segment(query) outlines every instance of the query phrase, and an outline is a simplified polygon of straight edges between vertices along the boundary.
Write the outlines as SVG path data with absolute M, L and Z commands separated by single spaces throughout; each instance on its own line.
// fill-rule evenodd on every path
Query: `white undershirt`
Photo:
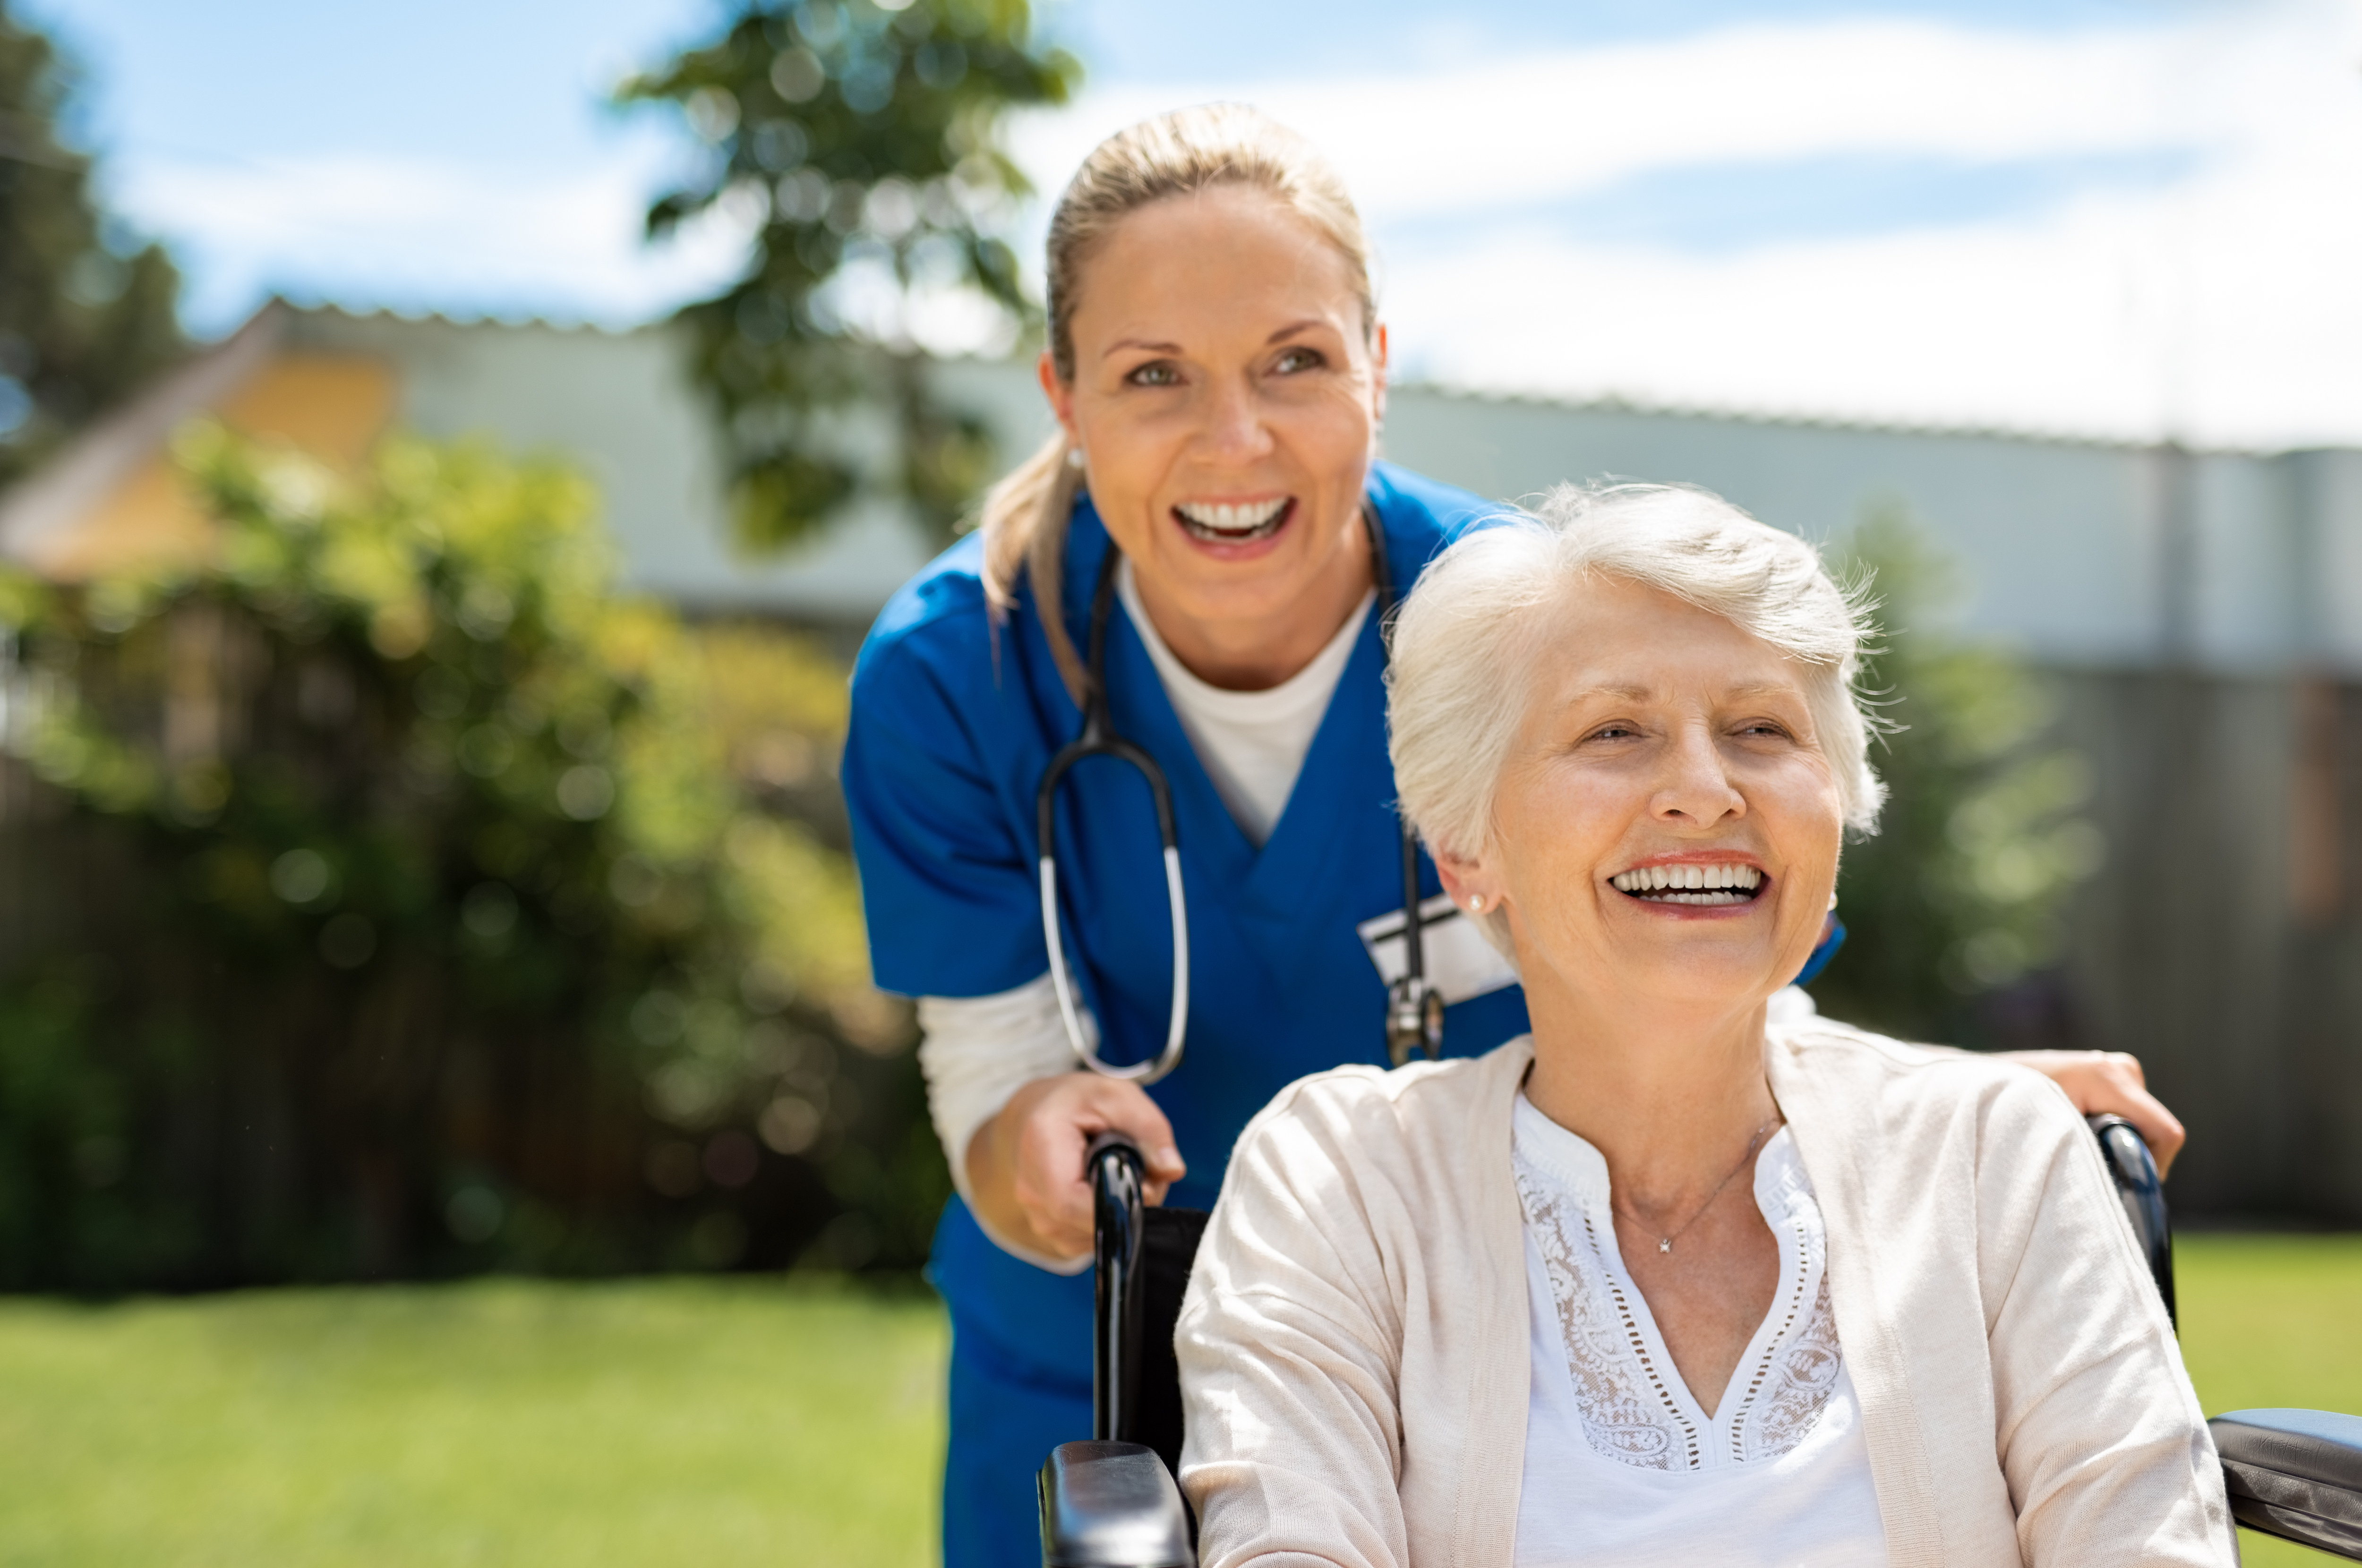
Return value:
M 1375 598 L 1374 589 L 1305 668 L 1275 687 L 1255 691 L 1229 690 L 1209 684 L 1187 668 L 1162 638 L 1139 595 L 1131 564 L 1128 558 L 1118 567 L 1118 593 L 1202 767 L 1242 834 L 1260 849 L 1285 810 L 1311 745 Z
M 1826 1286 L 1827 1238 L 1814 1190 L 1784 1127 L 1755 1161 L 1753 1195 L 1780 1247 L 1779 1288 L 1714 1413 L 1708 1416 L 1683 1384 L 1615 1242 L 1606 1164 L 1594 1145 L 1543 1116 L 1520 1094 L 1514 1110 L 1513 1161 L 1526 1222 L 1532 1370 L 1515 1568 L 1604 1568 L 1705 1562 L 1742 1568 L 1882 1568 L 1888 1560 L 1858 1400 L 1840 1349 Z

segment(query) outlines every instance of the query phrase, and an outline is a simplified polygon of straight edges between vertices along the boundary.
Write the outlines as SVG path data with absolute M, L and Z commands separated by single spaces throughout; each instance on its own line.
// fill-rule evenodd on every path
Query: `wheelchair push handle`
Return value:
M 1095 1344 L 1093 1386 L 1093 1438 L 1098 1441 L 1113 1441 L 1129 1428 L 1138 1397 L 1142 1311 L 1142 1272 L 1145 1201 L 1144 1161 L 1135 1142 L 1124 1133 L 1110 1131 L 1095 1137 L 1086 1156 L 1086 1173 L 1093 1192 L 1095 1246 Z
M 2169 1221 L 2160 1177 L 2151 1154 L 2133 1124 L 2120 1116 L 2103 1114 L 2085 1119 L 2097 1139 L 2116 1193 L 2172 1323 L 2179 1328 Z

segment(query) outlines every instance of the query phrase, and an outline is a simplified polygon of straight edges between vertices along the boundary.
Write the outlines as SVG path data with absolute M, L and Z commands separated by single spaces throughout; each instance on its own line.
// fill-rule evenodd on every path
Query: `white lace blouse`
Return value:
M 1815 1193 L 1785 1127 L 1767 1143 L 1754 1165 L 1754 1195 L 1780 1248 L 1779 1289 L 1716 1411 L 1706 1414 L 1684 1385 L 1617 1249 L 1605 1159 L 1592 1144 L 1540 1114 L 1520 1093 L 1515 1104 L 1513 1161 L 1525 1221 L 1532 1346 L 1530 1396 L 1516 1551 L 1517 1568 L 1699 1562 L 1849 1568 L 1888 1562 L 1859 1406 L 1838 1342 L 1826 1279 L 1827 1239 Z

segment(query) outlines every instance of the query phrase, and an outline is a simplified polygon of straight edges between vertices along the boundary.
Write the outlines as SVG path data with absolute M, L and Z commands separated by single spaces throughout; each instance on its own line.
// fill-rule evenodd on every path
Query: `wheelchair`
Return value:
M 1208 1217 L 1205 1211 L 1148 1207 L 1143 1200 L 1142 1155 L 1127 1139 L 1109 1134 L 1093 1143 L 1086 1161 L 1095 1201 L 1094 1438 L 1055 1447 L 1038 1474 L 1043 1568 L 1195 1568 L 1195 1523 L 1175 1481 L 1184 1430 L 1173 1338 L 1181 1299 Z M 2252 1409 L 2224 1413 L 2208 1422 L 2222 1460 L 2231 1509 L 2240 1525 L 2362 1562 L 2362 1417 L 2298 1409 Z M 2169 1315 L 2178 1321 L 2168 1211 L 2154 1162 L 2135 1130 L 2120 1117 L 2089 1118 L 2126 1214 Z

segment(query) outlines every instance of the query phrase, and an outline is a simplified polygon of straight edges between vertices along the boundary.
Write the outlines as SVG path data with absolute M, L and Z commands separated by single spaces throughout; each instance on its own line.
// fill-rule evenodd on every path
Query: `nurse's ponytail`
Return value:
M 982 580 L 997 625 L 1015 603 L 1015 583 L 1021 569 L 1030 578 L 1046 640 L 1066 688 L 1079 708 L 1084 702 L 1085 668 L 1057 606 L 1062 602 L 1063 552 L 1067 523 L 1080 491 L 1081 468 L 1074 459 L 1076 450 L 1061 429 L 1031 458 L 995 484 L 985 496 L 979 525 L 984 549 Z
M 1071 385 L 1076 371 L 1072 326 L 1083 268 L 1095 246 L 1126 215 L 1154 202 L 1227 185 L 1264 191 L 1314 226 L 1345 258 L 1358 291 L 1365 333 L 1376 333 L 1375 296 L 1367 239 L 1341 178 L 1310 144 L 1254 109 L 1234 104 L 1179 109 L 1108 138 L 1087 159 L 1060 199 L 1049 228 L 1046 249 L 1049 348 L 1058 380 Z M 1062 431 L 987 492 L 979 520 L 984 549 L 983 585 L 998 624 L 1014 605 L 1018 573 L 1027 574 L 1048 645 L 1069 693 L 1082 704 L 1086 671 L 1060 613 L 1064 543 L 1075 502 L 1087 480 L 1076 449 Z

